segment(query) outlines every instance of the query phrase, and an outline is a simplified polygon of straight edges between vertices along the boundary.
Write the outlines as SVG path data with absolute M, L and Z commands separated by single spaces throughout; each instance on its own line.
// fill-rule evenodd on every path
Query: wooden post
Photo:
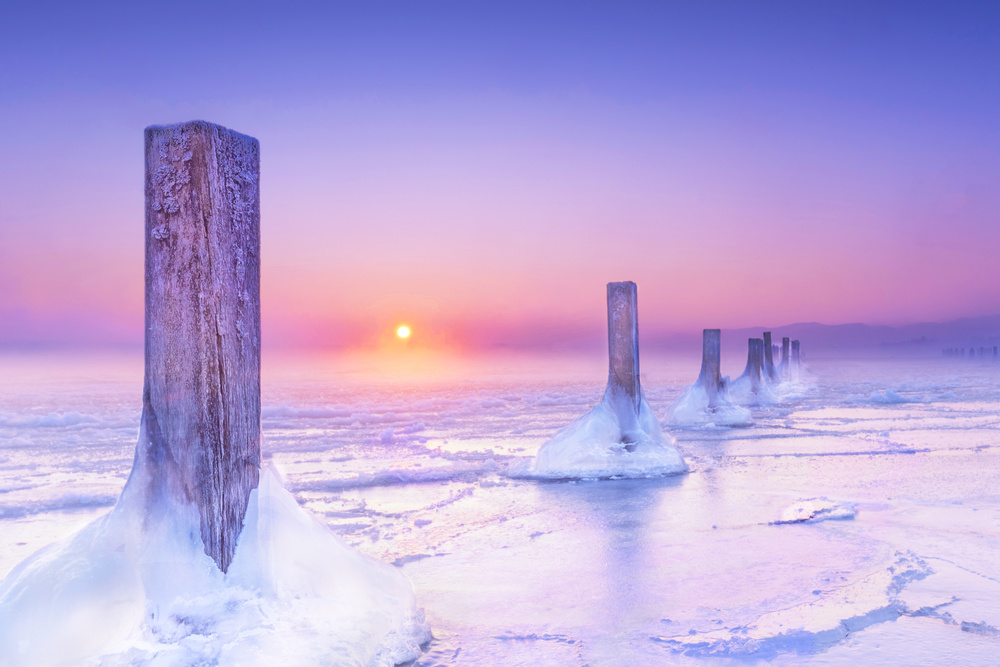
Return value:
M 148 127 L 145 131 L 145 275 L 145 375 L 141 432 L 129 486 L 138 485 L 150 513 L 179 504 L 196 508 L 206 553 L 226 572 L 242 528 L 250 491 L 258 485 L 260 456 L 259 142 L 255 139 L 207 122 L 196 121 L 177 125 Z
M 791 368 L 790 361 L 790 338 L 786 337 L 782 337 L 782 344 L 781 376 L 782 380 L 789 380 Z
M 773 359 L 773 353 L 772 332 L 763 332 L 763 339 L 764 367 L 764 373 L 769 380 L 774 381 L 778 379 L 778 376 Z
M 794 378 L 798 379 L 801 367 L 800 352 L 800 340 L 793 340 L 791 343 L 791 356 L 792 364 L 791 371 Z
M 721 389 L 721 375 L 720 371 L 721 349 L 721 329 L 704 329 L 703 334 L 703 360 L 698 380 L 704 388 L 709 398 L 709 406 L 715 406 Z
M 638 416 L 641 399 L 638 340 L 637 309 L 637 286 L 633 281 L 607 283 L 609 359 L 609 376 L 605 397 L 616 414 L 624 441 L 629 441 L 627 435 L 638 428 Z
M 752 392 L 757 393 L 761 387 L 762 379 L 762 373 L 764 361 L 764 339 L 756 338 L 748 338 L 748 356 L 746 368 L 744 374 L 749 380 Z

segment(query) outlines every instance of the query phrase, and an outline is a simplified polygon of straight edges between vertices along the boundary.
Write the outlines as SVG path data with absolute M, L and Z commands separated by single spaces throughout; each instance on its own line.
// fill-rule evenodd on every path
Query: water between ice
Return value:
M 398 566 L 410 581 L 435 635 L 416 665 L 601 665 L 734 663 L 815 664 L 993 664 L 1000 647 L 1000 496 L 1000 367 L 966 360 L 814 361 L 815 384 L 772 404 L 752 407 L 754 427 L 737 429 L 705 424 L 669 428 L 691 469 L 688 475 L 658 479 L 550 482 L 509 478 L 504 472 L 601 399 L 605 369 L 599 360 L 568 369 L 541 358 L 515 373 L 479 368 L 473 377 L 454 376 L 427 381 L 347 374 L 331 364 L 310 364 L 309 371 L 265 374 L 264 448 L 295 498 L 360 553 Z M 41 377 L 17 369 L 48 367 L 46 360 L 7 360 L 0 390 L 0 577 L 30 553 L 108 511 L 128 475 L 138 422 L 141 365 L 83 364 L 57 376 Z M 664 423 L 667 409 L 687 387 L 698 360 L 644 358 L 643 386 L 653 413 Z M 307 644 L 317 629 L 286 629 Z M 200 640 L 211 646 L 221 632 L 208 626 Z

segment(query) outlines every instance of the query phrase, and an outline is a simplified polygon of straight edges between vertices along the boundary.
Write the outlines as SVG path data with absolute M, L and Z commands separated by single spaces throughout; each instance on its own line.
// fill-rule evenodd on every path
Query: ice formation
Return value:
M 541 446 L 535 458 L 514 464 L 508 472 L 511 476 L 556 479 L 572 479 L 661 476 L 686 472 L 687 466 L 671 438 L 664 433 L 642 393 L 639 376 L 636 285 L 632 282 L 608 283 L 609 359 L 609 378 L 606 390 L 600 402 L 587 414 L 577 419 Z
M 776 402 L 770 379 L 766 373 L 765 339 L 751 338 L 748 342 L 748 357 L 746 369 L 741 376 L 729 384 L 729 394 L 732 401 L 740 405 L 764 405 Z
M 697 381 L 680 396 L 668 410 L 668 422 L 678 425 L 729 426 L 750 426 L 753 422 L 749 410 L 734 404 L 729 394 L 729 379 L 720 377 L 721 330 L 716 329 L 706 329 L 703 333 L 703 357 L 701 371 Z
M 224 574 L 204 551 L 196 510 L 172 507 L 149 517 L 127 489 L 113 510 L 67 540 L 46 547 L 16 567 L 0 585 L 0 664 L 11 666 L 55 664 L 291 664 L 392 665 L 414 659 L 430 636 L 409 583 L 397 569 L 358 554 L 299 506 L 271 469 L 263 470 L 259 487 L 252 491 L 244 525 L 229 571 Z
M 824 497 L 801 500 L 783 510 L 781 518 L 772 522 L 774 525 L 801 523 L 814 523 L 827 520 L 852 519 L 856 516 L 856 507 L 850 503 L 833 501 Z
M 790 337 L 782 337 L 781 354 L 781 360 L 777 370 L 778 372 L 779 378 L 782 382 L 791 380 Z

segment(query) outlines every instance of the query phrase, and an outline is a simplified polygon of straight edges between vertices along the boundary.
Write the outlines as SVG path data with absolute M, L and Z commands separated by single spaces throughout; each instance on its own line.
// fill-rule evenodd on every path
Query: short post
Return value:
M 256 139 L 207 122 L 196 121 L 177 125 L 148 127 L 145 131 L 145 375 L 141 426 L 134 467 L 128 486 L 142 495 L 150 516 L 177 504 L 194 507 L 200 517 L 200 531 L 206 552 L 224 572 L 229 568 L 241 530 L 250 492 L 259 482 L 260 449 L 259 144 Z
M 627 434 L 638 429 L 638 416 L 641 399 L 638 340 L 637 309 L 637 286 L 633 281 L 607 283 L 609 359 L 609 377 L 605 395 L 617 417 L 624 441 L 628 439 Z
M 774 381 L 778 379 L 778 375 L 776 371 L 773 359 L 773 353 L 772 332 L 763 332 L 764 372 L 769 380 Z
M 703 355 L 702 364 L 698 380 L 702 385 L 709 399 L 709 406 L 714 407 L 717 403 L 719 394 L 721 390 L 721 374 L 720 370 L 721 350 L 721 329 L 704 329 L 703 334 Z
M 790 380 L 790 337 L 782 337 L 782 349 L 781 372 L 782 380 Z
M 745 372 L 749 380 L 752 392 L 756 394 L 759 390 L 762 382 L 762 374 L 764 359 L 764 339 L 756 338 L 748 338 L 748 355 L 747 364 Z

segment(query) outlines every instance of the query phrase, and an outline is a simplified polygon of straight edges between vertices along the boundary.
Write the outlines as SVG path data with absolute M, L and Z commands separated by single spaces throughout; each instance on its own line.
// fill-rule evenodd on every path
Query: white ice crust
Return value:
M 713 402 L 700 381 L 690 386 L 668 409 L 668 423 L 680 426 L 718 426 L 735 427 L 752 426 L 753 420 L 749 410 L 734 404 L 730 399 L 727 387 L 729 380 L 725 378 L 723 386 Z
M 575 420 L 542 445 L 535 458 L 515 463 L 508 471 L 508 476 L 543 479 L 590 479 L 654 477 L 684 473 L 689 468 L 675 446 L 673 438 L 663 432 L 645 397 L 641 398 L 637 422 L 638 430 L 630 429 L 624 434 L 610 402 L 609 394 L 605 394 L 604 398 L 589 412 Z
M 17 566 L 0 585 L 0 664 L 11 667 L 46 665 L 196 665 L 314 665 L 388 666 L 414 659 L 430 635 L 409 583 L 399 570 L 353 551 L 298 504 L 270 467 L 262 471 L 259 487 L 252 492 L 242 532 L 229 571 L 224 575 L 203 551 L 198 518 L 193 510 L 164 512 L 152 518 L 140 512 L 126 491 L 114 509 L 70 538 L 44 548 Z
M 775 404 L 781 400 L 776 386 L 771 384 L 766 378 L 762 378 L 756 388 L 748 375 L 745 373 L 731 382 L 728 387 L 728 394 L 730 399 L 734 404 L 742 406 L 765 406 Z
M 856 515 L 856 507 L 853 503 L 836 501 L 831 500 L 825 497 L 820 497 L 801 500 L 784 509 L 780 519 L 771 522 L 775 525 L 801 523 L 816 523 L 828 520 L 834 520 L 853 519 Z

